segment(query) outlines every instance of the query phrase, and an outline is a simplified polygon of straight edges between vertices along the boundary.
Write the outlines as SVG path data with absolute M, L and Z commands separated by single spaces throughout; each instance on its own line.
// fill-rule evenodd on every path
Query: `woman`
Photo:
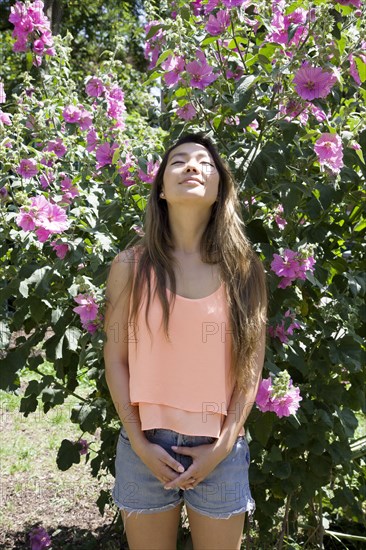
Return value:
M 228 169 L 210 140 L 196 133 L 182 138 L 166 152 L 152 187 L 146 211 L 145 235 L 136 246 L 120 253 L 113 262 L 107 282 L 105 330 L 107 336 L 104 351 L 107 384 L 122 424 L 117 449 L 114 500 L 121 510 L 130 550 L 171 550 L 175 548 L 182 504 L 186 504 L 194 550 L 232 550 L 240 548 L 245 514 L 255 509 L 248 483 L 249 453 L 243 427 L 255 400 L 264 361 L 266 308 L 267 302 L 264 270 L 245 235 L 234 183 Z

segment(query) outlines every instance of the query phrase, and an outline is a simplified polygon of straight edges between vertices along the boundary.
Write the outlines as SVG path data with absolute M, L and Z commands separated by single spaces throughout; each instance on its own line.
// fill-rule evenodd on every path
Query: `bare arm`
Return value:
M 106 334 L 106 341 L 104 347 L 105 372 L 107 384 L 115 407 L 121 421 L 125 428 L 131 444 L 136 450 L 147 440 L 142 433 L 138 407 L 131 405 L 129 387 L 128 348 L 128 336 L 127 332 L 129 307 L 132 285 L 133 265 L 131 255 L 123 251 L 117 255 L 112 264 L 107 283 L 106 294 L 107 305 L 105 315 L 104 330 Z
M 116 410 L 125 429 L 132 448 L 144 463 L 162 483 L 175 479 L 179 472 L 184 471 L 184 467 L 160 446 L 152 443 L 146 438 L 142 430 L 138 407 L 131 404 L 129 385 L 128 344 L 128 324 L 129 308 L 132 286 L 133 264 L 130 252 L 122 251 L 113 261 L 107 282 L 106 297 L 107 305 L 106 309 L 104 330 L 106 334 L 106 341 L 104 347 L 105 372 L 107 384 Z

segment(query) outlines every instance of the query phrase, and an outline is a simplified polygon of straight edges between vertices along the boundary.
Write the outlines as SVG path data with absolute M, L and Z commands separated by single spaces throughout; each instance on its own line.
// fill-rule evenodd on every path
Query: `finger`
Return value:
M 188 469 L 185 473 L 165 484 L 164 489 L 169 489 L 177 487 L 184 488 L 183 486 L 187 484 L 191 484 L 192 478 L 195 479 L 195 477 L 190 471 L 188 474 Z
M 185 447 L 177 446 L 173 446 L 170 448 L 179 454 L 191 456 L 195 456 L 195 452 L 194 447 Z
M 164 456 L 163 461 L 165 464 L 175 471 L 179 473 L 183 473 L 185 470 L 183 465 L 177 461 L 167 453 L 166 452 L 166 456 Z

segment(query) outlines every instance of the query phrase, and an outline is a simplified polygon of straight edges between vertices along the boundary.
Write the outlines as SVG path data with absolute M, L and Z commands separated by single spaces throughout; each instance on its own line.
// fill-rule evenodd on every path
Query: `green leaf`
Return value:
M 69 469 L 73 464 L 80 464 L 80 453 L 77 445 L 69 440 L 65 439 L 61 441 L 61 445 L 58 451 L 56 462 L 58 467 L 61 471 L 65 471 Z
M 159 30 L 160 29 L 164 27 L 163 23 L 160 24 L 152 26 L 146 36 L 146 39 L 147 41 L 151 39 Z
M 170 56 L 174 54 L 174 51 L 170 49 L 169 49 L 165 51 L 159 56 L 159 57 L 156 63 L 156 66 L 158 66 L 166 59 Z
M 355 62 L 357 67 L 359 76 L 362 83 L 365 82 L 366 78 L 366 63 L 363 62 L 359 57 L 355 56 L 354 59 Z
M 286 479 L 290 477 L 291 473 L 291 464 L 288 462 L 277 462 L 273 464 L 272 468 L 272 472 L 274 476 L 280 479 Z
M 211 44 L 219 40 L 219 36 L 209 36 L 202 41 L 201 46 L 206 46 Z
M 94 433 L 98 426 L 105 420 L 106 414 L 106 401 L 100 398 L 90 403 L 86 403 L 81 406 L 73 408 L 71 418 L 73 422 L 78 422 L 82 430 L 90 433 Z
M 38 401 L 35 395 L 33 394 L 30 395 L 22 398 L 20 403 L 19 412 L 23 413 L 26 418 L 28 415 L 36 410 L 38 406 Z
M 233 106 L 234 112 L 238 113 L 244 110 L 249 102 L 252 95 L 252 91 L 251 88 L 256 78 L 253 74 L 240 80 L 239 84 L 234 93 L 233 98 Z
M 264 413 L 257 413 L 255 420 L 251 426 L 251 431 L 254 435 L 257 440 L 265 447 L 272 432 L 273 427 L 274 423 L 275 417 L 274 413 L 268 412 Z
M 68 327 L 65 331 L 65 337 L 67 344 L 68 349 L 72 350 L 73 351 L 77 351 L 78 347 L 79 340 L 82 335 L 82 334 L 81 330 L 76 327 L 72 326 L 73 327 Z
M 21 370 L 25 366 L 27 359 L 27 354 L 23 349 L 22 351 L 15 349 L 8 352 L 5 358 L 0 359 L 0 389 L 7 391 L 13 390 L 17 388 L 15 384 L 17 377 L 17 372 Z

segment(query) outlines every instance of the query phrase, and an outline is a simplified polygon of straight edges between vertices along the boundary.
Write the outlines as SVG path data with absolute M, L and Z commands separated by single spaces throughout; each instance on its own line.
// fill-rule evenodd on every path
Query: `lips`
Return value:
M 182 181 L 181 184 L 187 183 L 190 182 L 194 182 L 202 185 L 202 182 L 198 179 L 193 177 L 189 177 L 191 178 L 188 178 Z

